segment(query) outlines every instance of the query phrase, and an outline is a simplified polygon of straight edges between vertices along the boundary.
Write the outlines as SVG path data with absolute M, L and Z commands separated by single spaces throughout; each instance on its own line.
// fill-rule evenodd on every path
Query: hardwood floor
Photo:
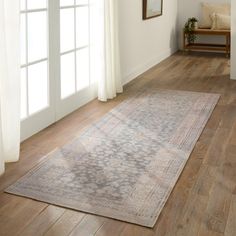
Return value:
M 222 55 L 197 53 L 189 54 L 179 52 L 154 67 L 127 85 L 124 93 L 108 103 L 102 103 L 95 100 L 70 115 L 62 120 L 22 143 L 20 162 L 7 164 L 6 172 L 0 179 L 0 236 L 33 235 L 62 236 L 66 235 L 81 236 L 93 235 L 100 236 L 161 236 L 166 235 L 193 236 L 197 235 L 202 236 L 236 236 L 236 81 L 229 80 L 229 60 Z M 143 87 L 154 87 L 168 89 L 221 93 L 221 98 L 197 144 L 182 174 L 160 216 L 154 228 L 150 229 L 98 216 L 91 215 L 54 206 L 24 198 L 3 193 L 4 189 L 23 175 L 43 159 L 45 154 L 62 145 L 76 136 L 85 128 L 93 122 L 97 120 L 115 106 L 124 100 L 132 93 Z

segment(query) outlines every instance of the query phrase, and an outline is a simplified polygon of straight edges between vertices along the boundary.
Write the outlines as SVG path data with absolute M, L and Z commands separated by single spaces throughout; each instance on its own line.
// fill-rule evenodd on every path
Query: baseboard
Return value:
M 234 56 L 234 50 L 231 50 L 231 55 L 229 63 L 230 69 L 230 79 L 232 80 L 236 80 L 236 71 L 235 67 L 236 61 L 236 56 L 235 54 Z M 236 51 L 235 53 L 236 55 Z
M 232 80 L 236 80 L 236 75 L 231 75 L 230 78 Z
M 130 82 L 134 79 L 148 70 L 154 66 L 158 64 L 162 61 L 164 60 L 173 54 L 177 51 L 178 51 L 178 48 L 174 48 L 176 49 L 170 49 L 160 54 L 156 57 L 151 59 L 151 60 L 145 62 L 141 65 L 140 65 L 133 69 L 132 70 L 129 74 L 125 75 L 123 79 L 123 85 L 124 85 Z

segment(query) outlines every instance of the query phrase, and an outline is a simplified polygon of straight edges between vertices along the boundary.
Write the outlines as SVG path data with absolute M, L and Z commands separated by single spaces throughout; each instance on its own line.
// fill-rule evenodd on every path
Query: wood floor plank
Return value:
M 228 129 L 227 128 L 231 130 L 234 126 L 236 121 L 236 106 L 228 105 L 226 110 L 224 114 L 223 113 L 222 117 L 223 115 L 222 120 L 220 124 L 220 128 L 224 128 Z
M 64 213 L 52 226 L 44 235 L 47 236 L 60 236 L 69 235 L 80 221 L 84 218 L 85 214 L 83 213 L 78 212 L 70 210 L 66 210 Z
M 203 164 L 199 172 L 196 180 L 193 187 L 192 186 L 191 192 L 198 195 L 203 196 L 209 197 L 211 193 L 211 189 L 215 181 L 215 179 L 217 168 L 215 167 L 210 166 L 206 165 Z
M 124 222 L 114 220 L 110 219 L 108 219 L 95 234 L 95 236 L 119 236 L 123 231 L 126 225 L 126 223 Z
M 14 210 L 8 211 L 9 209 L 6 211 L 8 214 L 0 215 L 0 227 L 1 231 L 0 235 L 9 236 L 16 235 L 23 230 L 26 226 L 30 224 L 34 218 L 38 215 L 45 209 L 47 205 L 43 203 L 37 202 L 34 201 L 29 199 L 24 199 L 27 201 L 23 202 L 21 200 L 18 205 L 14 207 Z M 4 219 L 6 218 L 7 220 Z
M 191 193 L 186 204 L 185 205 L 182 216 L 177 223 L 176 232 L 173 234 L 177 236 L 188 235 L 197 235 L 199 231 L 199 226 L 200 228 L 199 222 L 203 221 L 205 209 L 206 205 L 207 207 L 208 198 L 207 196 L 203 196 L 195 193 Z
M 218 128 L 214 136 L 203 163 L 206 164 L 214 166 L 220 166 L 221 162 L 222 164 L 222 159 L 224 158 L 224 154 L 226 149 L 226 147 L 229 141 L 230 136 L 229 135 L 231 130 L 222 128 Z
M 206 127 L 213 130 L 214 132 L 218 128 L 223 116 L 226 110 L 226 106 L 225 106 L 218 104 L 214 110 L 212 115 L 209 120 Z
M 231 202 L 230 206 L 230 210 L 227 223 L 225 231 L 225 236 L 235 236 L 236 232 L 236 220 L 235 222 L 236 218 L 236 196 L 233 196 Z
M 12 201 L 15 202 L 13 201 L 17 201 L 17 197 L 16 197 L 13 195 L 7 194 L 3 192 L 0 192 L 0 214 L 4 214 L 4 210 L 5 212 L 4 208 L 6 208 L 8 204 Z
M 155 234 L 155 232 L 151 229 L 143 227 L 137 225 L 127 224 L 124 229 L 120 234 L 120 236 L 129 236 L 127 235 L 132 236 L 130 235 L 135 236 L 144 236 L 142 235 L 149 236 L 154 236 Z
M 11 216 L 17 213 L 18 210 L 21 210 L 22 206 L 26 204 L 28 201 L 28 199 L 16 196 L 11 196 L 4 193 L 5 194 L 2 194 L 6 196 L 6 200 L 4 205 L 1 207 L 0 211 L 0 215 L 7 216 Z
M 229 139 L 229 144 L 234 145 L 236 145 L 236 120 L 235 123 L 233 126 L 232 128 L 231 126 L 232 131 L 231 132 L 230 141 Z
M 228 218 L 230 205 L 232 194 L 227 188 L 224 188 L 221 183 L 216 182 L 213 187 L 210 194 L 206 210 L 204 213 L 204 218 L 201 224 L 201 227 L 199 231 L 199 235 L 209 235 L 214 233 L 217 234 L 224 234 L 224 233 Z
M 87 214 L 81 221 L 73 230 L 69 235 L 72 236 L 79 236 L 77 235 L 86 236 L 90 236 L 96 234 L 96 232 L 100 229 L 107 219 L 106 218 Z
M 32 236 L 35 235 L 40 236 L 44 235 L 47 231 L 62 215 L 65 211 L 65 209 L 50 205 L 36 217 L 34 218 L 32 222 L 28 225 L 21 231 L 17 234 L 16 235 Z

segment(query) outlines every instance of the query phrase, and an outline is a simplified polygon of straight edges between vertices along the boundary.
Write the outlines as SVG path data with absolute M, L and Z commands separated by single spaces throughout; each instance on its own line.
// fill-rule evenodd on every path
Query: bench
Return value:
M 220 35 L 221 36 L 225 36 L 225 40 L 226 39 L 224 44 L 205 43 L 190 43 L 190 45 L 187 41 L 187 35 L 184 31 L 183 38 L 183 48 L 185 51 L 188 50 L 208 51 L 221 51 L 225 52 L 227 57 L 231 56 L 230 55 L 230 41 L 231 35 L 230 30 L 220 30 L 202 29 L 198 29 L 193 31 L 193 33 L 196 35 L 209 35 L 216 36 Z

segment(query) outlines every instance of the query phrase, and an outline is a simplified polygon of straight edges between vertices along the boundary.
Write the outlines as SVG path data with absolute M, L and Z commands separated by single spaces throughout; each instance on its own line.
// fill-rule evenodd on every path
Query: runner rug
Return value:
M 76 210 L 104 216 L 149 227 L 153 227 L 180 175 L 219 98 L 218 94 L 199 93 L 193 92 L 148 89 L 137 93 L 116 107 L 87 129 L 78 137 L 72 141 L 48 154 L 47 158 L 6 190 L 6 192 Z

